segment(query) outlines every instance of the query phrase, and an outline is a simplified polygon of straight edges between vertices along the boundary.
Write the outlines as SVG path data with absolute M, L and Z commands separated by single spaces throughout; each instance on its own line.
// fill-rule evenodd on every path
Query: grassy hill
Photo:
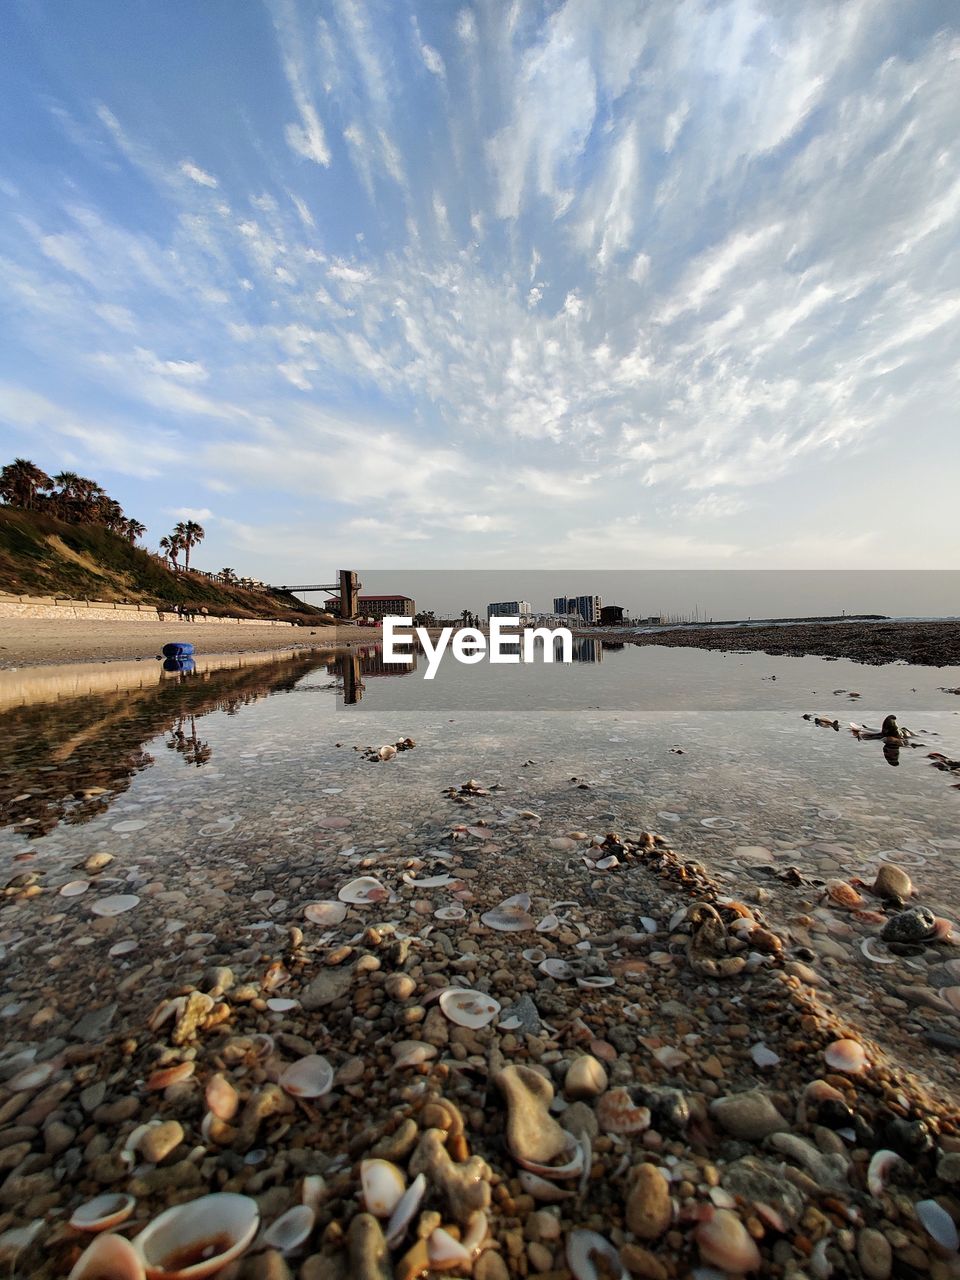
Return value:
M 158 559 L 98 525 L 66 523 L 48 515 L 0 505 L 0 592 L 144 604 L 181 604 L 198 610 L 205 605 L 210 614 L 309 621 L 311 625 L 321 624 L 320 611 L 285 592 L 264 593 L 220 584 L 189 572 L 174 573 Z

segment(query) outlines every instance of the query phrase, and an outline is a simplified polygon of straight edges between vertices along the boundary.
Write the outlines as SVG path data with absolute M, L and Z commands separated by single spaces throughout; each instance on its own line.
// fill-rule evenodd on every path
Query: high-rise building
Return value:
M 576 597 L 554 597 L 554 613 L 560 615 L 570 615 L 577 616 L 585 623 L 599 623 L 602 604 L 600 595 L 581 595 Z
M 487 616 L 488 620 L 492 617 L 511 617 L 516 616 L 523 617 L 532 615 L 533 611 L 532 606 L 529 602 L 523 600 L 492 603 L 487 605 Z

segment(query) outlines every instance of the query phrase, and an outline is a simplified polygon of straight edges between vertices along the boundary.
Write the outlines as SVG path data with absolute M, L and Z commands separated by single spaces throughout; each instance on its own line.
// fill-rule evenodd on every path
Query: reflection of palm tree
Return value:
M 168 747 L 179 752 L 183 755 L 185 764 L 193 764 L 199 767 L 208 762 L 212 757 L 212 745 L 197 738 L 196 717 L 190 714 L 189 721 L 190 730 L 189 735 L 184 728 L 185 718 L 182 716 L 177 719 L 175 726 L 171 731 L 171 741 L 167 743 Z

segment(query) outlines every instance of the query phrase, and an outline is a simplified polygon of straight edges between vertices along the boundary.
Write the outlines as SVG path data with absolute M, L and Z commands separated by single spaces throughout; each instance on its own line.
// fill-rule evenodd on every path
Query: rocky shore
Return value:
M 162 1211 L 212 1194 L 235 1193 L 199 1207 L 205 1238 L 180 1214 L 166 1233 L 193 1259 L 222 1253 L 229 1280 L 408 1280 L 423 1275 L 663 1280 L 749 1273 L 788 1277 L 958 1277 L 960 1129 L 956 1104 L 960 965 L 949 923 L 918 913 L 903 871 L 870 887 L 814 880 L 747 855 L 737 898 L 652 833 L 543 828 L 536 812 L 505 809 L 496 789 L 472 781 L 451 787 L 414 841 L 319 860 L 310 850 L 280 860 L 238 848 L 194 881 L 118 880 L 112 855 L 95 852 L 59 884 L 27 871 L 7 884 L 0 919 L 5 968 L 0 1099 L 0 1255 L 11 1276 L 65 1277 L 106 1220 L 151 1256 Z M 137 1275 L 135 1249 L 106 1275 Z
M 855 622 L 795 624 L 779 626 L 713 628 L 709 627 L 679 627 L 673 630 L 629 636 L 618 633 L 615 639 L 641 645 L 692 647 L 728 652 L 760 652 L 780 656 L 817 656 L 846 659 L 864 664 L 877 665 L 900 661 L 923 666 L 960 666 L 960 622 L 948 620 L 928 622 Z

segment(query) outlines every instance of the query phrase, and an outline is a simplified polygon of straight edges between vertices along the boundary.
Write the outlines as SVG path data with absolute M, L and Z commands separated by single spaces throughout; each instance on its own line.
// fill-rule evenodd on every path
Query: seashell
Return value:
M 859 909 L 865 905 L 863 897 L 847 881 L 835 878 L 827 879 L 824 891 L 835 904 L 849 910 Z
M 519 1172 L 519 1179 L 522 1189 L 536 1200 L 547 1203 L 558 1202 L 562 1200 L 572 1198 L 576 1193 L 572 1190 L 558 1186 L 553 1182 L 522 1168 Z
M 754 1044 L 750 1051 L 752 1059 L 757 1066 L 761 1068 L 766 1068 L 776 1066 L 781 1060 L 779 1056 L 765 1045 L 761 1043 Z
M 429 1264 L 431 1271 L 439 1271 L 468 1266 L 471 1259 L 470 1254 L 462 1244 L 442 1228 L 438 1227 L 431 1232 L 427 1242 Z
M 586 1151 L 584 1146 L 572 1135 L 563 1131 L 564 1145 L 560 1155 L 566 1157 L 564 1164 L 552 1165 L 517 1155 L 513 1157 L 522 1168 L 545 1179 L 567 1180 L 579 1177 L 583 1173 L 586 1160 Z
M 284 1254 L 293 1253 L 308 1240 L 314 1228 L 316 1217 L 313 1208 L 298 1204 L 284 1213 L 260 1236 L 260 1245 L 265 1248 L 277 1249 Z
M 553 957 L 542 960 L 537 969 L 546 976 L 558 980 L 567 980 L 573 977 L 573 971 L 564 960 Z
M 109 948 L 108 955 L 112 958 L 117 958 L 135 951 L 139 945 L 138 941 L 130 939 L 116 943 Z
M 149 1091 L 160 1091 L 189 1079 L 194 1073 L 196 1064 L 193 1060 L 177 1063 L 169 1067 L 159 1069 L 151 1074 L 147 1079 L 145 1088 Z
M 121 1236 L 112 1234 L 98 1235 L 79 1258 L 69 1274 L 68 1280 L 145 1280 L 143 1260 L 132 1244 Z
M 824 1057 L 827 1064 L 831 1069 L 849 1074 L 860 1074 L 865 1071 L 868 1065 L 864 1049 L 858 1042 L 848 1039 L 840 1039 L 829 1044 L 824 1052 Z
M 596 975 L 590 975 L 582 977 L 577 977 L 577 986 L 585 990 L 606 988 L 615 985 L 615 980 L 612 976 Z
M 135 1248 L 143 1260 L 148 1280 L 199 1280 L 223 1269 L 246 1250 L 256 1234 L 259 1223 L 259 1211 L 256 1201 L 244 1195 L 219 1192 L 172 1207 L 150 1222 L 136 1238 Z
M 298 1007 L 300 1003 L 297 999 L 273 997 L 266 1001 L 266 1005 L 269 1010 L 276 1013 L 280 1013 L 287 1012 Z
M 489 1024 L 500 1010 L 500 1004 L 490 996 L 470 989 L 450 988 L 441 994 L 439 1001 L 442 1012 L 451 1021 L 460 1026 L 478 1029 Z
M 954 1009 L 960 1013 L 960 986 L 955 985 L 939 989 L 938 994 L 940 998 L 944 1000 Z
M 407 872 L 402 877 L 403 882 L 409 886 L 424 888 L 442 887 L 454 883 L 454 878 L 447 873 L 433 876 L 418 880 L 411 877 Z
M 83 894 L 90 885 L 90 881 L 79 879 L 67 883 L 62 886 L 59 891 L 59 895 L 70 898 Z
M 542 918 L 536 926 L 536 932 L 548 933 L 557 928 L 560 922 L 559 917 L 552 913 L 549 913 Z
M 360 877 L 351 881 L 339 890 L 338 897 L 340 901 L 355 904 L 368 904 L 385 901 L 389 898 L 389 891 L 377 880 L 371 877 Z
M 596 1232 L 584 1229 L 576 1229 L 568 1233 L 566 1244 L 566 1258 L 568 1267 L 576 1280 L 629 1280 L 628 1274 L 620 1260 L 619 1252 L 610 1242 Z M 597 1267 L 597 1260 L 602 1262 L 602 1270 Z
M 659 1064 L 669 1070 L 680 1066 L 689 1061 L 689 1055 L 673 1046 L 663 1046 L 653 1051 L 653 1056 Z
M 928 1199 L 916 1203 L 914 1209 L 917 1217 L 926 1232 L 942 1250 L 956 1252 L 960 1243 L 956 1225 L 952 1217 L 936 1200 Z
M 304 917 L 312 923 L 323 926 L 330 927 L 341 923 L 345 917 L 347 909 L 343 902 L 325 901 L 319 901 L 307 905 L 304 909 Z
M 449 905 L 437 909 L 434 913 L 434 917 L 442 920 L 457 920 L 465 918 L 467 913 L 464 907 L 457 905 Z
M 668 932 L 673 933 L 687 918 L 689 908 L 682 907 L 673 912 L 668 925 Z
M 511 1015 L 510 1017 L 499 1022 L 497 1029 L 502 1032 L 509 1032 L 517 1029 L 522 1026 L 522 1020 L 519 1016 Z
M 50 1079 L 55 1071 L 51 1062 L 44 1062 L 26 1067 L 7 1081 L 5 1087 L 11 1092 L 22 1092 L 38 1089 Z
M 74 1212 L 68 1223 L 74 1229 L 89 1232 L 98 1232 L 105 1231 L 125 1221 L 132 1213 L 136 1203 L 134 1196 L 118 1193 L 105 1193 L 79 1206 Z
M 523 911 L 529 911 L 531 904 L 531 896 L 527 893 L 521 893 L 510 897 L 504 900 L 500 903 L 500 907 L 507 909 L 515 909 Z
M 461 1242 L 471 1260 L 476 1257 L 488 1234 L 489 1225 L 486 1213 L 481 1210 L 477 1210 L 470 1214 L 467 1225 L 467 1231 L 463 1236 Z
M 524 959 L 533 964 L 539 964 L 547 958 L 546 952 L 541 947 L 527 948 L 521 953 Z
M 136 895 L 130 894 L 128 895 L 113 895 L 98 900 L 91 905 L 91 912 L 99 916 L 113 917 L 129 911 L 139 905 L 141 899 Z
M 481 915 L 481 922 L 494 930 L 506 932 L 518 932 L 535 928 L 535 922 L 532 916 L 524 909 L 518 907 L 503 904 Z
M 694 1236 L 704 1261 L 718 1267 L 723 1271 L 738 1274 L 760 1268 L 761 1257 L 754 1241 L 736 1214 L 728 1209 L 713 1209 L 707 1206 L 708 1215 L 695 1230 Z
M 326 1058 L 320 1055 L 307 1055 L 287 1067 L 279 1078 L 279 1084 L 284 1091 L 296 1097 L 315 1098 L 325 1095 L 333 1086 L 334 1070 Z
M 386 1231 L 386 1240 L 389 1247 L 393 1248 L 401 1242 L 418 1211 L 426 1190 L 427 1184 L 425 1174 L 419 1173 L 396 1204 L 390 1216 Z
M 631 1096 L 626 1088 L 619 1087 L 606 1091 L 599 1099 L 595 1109 L 598 1122 L 603 1132 L 621 1134 L 644 1132 L 651 1125 L 651 1113 L 648 1107 L 635 1105 Z
M 360 1172 L 362 1193 L 366 1210 L 379 1218 L 390 1218 L 399 1204 L 406 1190 L 404 1174 L 396 1165 L 386 1159 L 367 1159 L 361 1161 Z
M 437 1056 L 437 1050 L 434 1046 L 421 1041 L 412 1041 L 408 1040 L 395 1043 L 391 1049 L 397 1067 L 402 1067 L 419 1065 Z
M 645 933 L 652 935 L 658 933 L 658 923 L 654 918 L 647 916 L 641 916 L 638 921 L 642 926 Z
M 306 1175 L 303 1180 L 301 1191 L 301 1203 L 313 1209 L 315 1214 L 326 1197 L 326 1181 L 321 1175 Z
M 898 1153 L 888 1149 L 879 1149 L 871 1158 L 867 1173 L 867 1185 L 870 1193 L 874 1198 L 879 1198 L 886 1186 L 887 1181 L 892 1171 L 897 1165 L 906 1163 Z
M 863 955 L 869 960 L 874 963 L 883 964 L 891 964 L 896 962 L 896 957 L 886 954 L 878 953 L 876 949 L 878 945 L 882 947 L 884 944 L 873 937 L 865 937 L 860 944 L 860 949 Z
M 616 855 L 611 854 L 596 861 L 595 865 L 596 869 L 604 870 L 611 869 L 620 865 L 619 860 Z

